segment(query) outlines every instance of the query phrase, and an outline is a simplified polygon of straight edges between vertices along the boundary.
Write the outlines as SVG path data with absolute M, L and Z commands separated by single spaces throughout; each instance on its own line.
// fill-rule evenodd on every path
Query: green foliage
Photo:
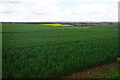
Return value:
M 42 78 L 59 77 L 61 76 L 70 74 L 74 72 L 79 71 L 85 68 L 94 66 L 109 62 L 110 62 L 116 59 L 118 54 L 118 27 L 116 26 L 111 26 L 105 27 L 107 26 L 99 27 L 91 27 L 87 28 L 73 27 L 55 27 L 45 26 L 37 24 L 3 24 L 3 50 L 2 59 L 3 78 L 11 78 L 9 77 L 16 78 Z

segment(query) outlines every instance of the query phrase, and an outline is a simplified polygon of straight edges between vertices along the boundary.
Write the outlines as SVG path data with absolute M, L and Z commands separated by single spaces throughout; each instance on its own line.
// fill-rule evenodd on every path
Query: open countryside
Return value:
M 107 25 L 101 26 L 86 26 L 84 27 L 71 25 L 59 24 L 23 24 L 15 23 L 17 24 L 12 24 L 6 23 L 8 24 L 3 24 L 2 31 L 3 41 L 3 45 L 2 43 L 3 49 L 2 60 L 3 78 L 59 78 L 62 76 L 66 76 L 83 70 L 90 67 L 93 67 L 112 62 L 116 61 L 116 60 L 118 56 L 118 27 L 117 25 L 113 25 L 105 26 Z

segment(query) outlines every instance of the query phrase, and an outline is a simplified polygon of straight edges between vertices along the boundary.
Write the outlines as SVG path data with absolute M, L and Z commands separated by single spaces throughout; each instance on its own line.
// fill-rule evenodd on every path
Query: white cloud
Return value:
M 86 16 L 86 17 L 81 19 L 85 20 L 84 19 L 91 21 L 92 19 L 92 21 L 96 20 L 97 21 L 101 20 L 110 21 L 115 21 L 113 20 L 117 21 L 117 16 L 118 18 L 117 14 L 118 15 L 117 7 L 113 5 L 107 4 L 108 5 L 104 4 L 89 4 L 85 5 L 78 5 L 78 6 L 74 8 L 72 13 L 73 15 Z
M 63 0 L 65 1 L 61 0 L 0 0 L 0 21 L 32 21 L 39 21 L 37 22 L 44 21 L 117 21 L 118 13 L 118 6 L 117 2 L 120 0 Z M 76 5 L 71 8 L 71 7 L 66 10 L 65 11 L 63 6 L 62 8 L 60 2 L 76 2 Z M 83 2 L 85 2 L 84 4 L 80 4 Z M 72 6 L 72 4 L 69 5 Z M 102 3 L 97 3 L 100 2 Z
M 35 4 L 35 5 L 31 7 L 31 11 L 35 14 L 40 15 L 51 14 L 52 13 L 53 14 L 57 12 L 58 10 L 59 12 L 59 5 L 57 1 L 55 0 L 46 0 L 42 1 L 44 0 L 40 0 L 32 3 Z
M 8 0 L 10 1 L 6 0 L 7 1 L 1 0 L 0 3 L 0 15 L 1 13 L 0 17 L 0 21 L 7 21 L 12 20 L 12 21 L 16 19 L 16 21 L 27 21 L 25 20 L 32 21 L 28 19 L 33 19 L 37 16 L 35 15 L 40 16 L 42 15 L 54 13 L 55 10 L 57 13 L 58 8 L 59 9 L 57 0 L 24 0 L 26 1 L 22 0 L 21 1 L 19 0 Z M 36 17 L 37 20 L 41 20 L 41 18 L 37 19 Z

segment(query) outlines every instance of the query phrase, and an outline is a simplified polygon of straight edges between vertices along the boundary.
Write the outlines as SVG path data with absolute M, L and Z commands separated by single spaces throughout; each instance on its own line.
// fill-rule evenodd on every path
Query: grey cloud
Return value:
M 10 4 L 20 4 L 20 2 L 3 2 L 1 3 Z
M 10 14 L 14 12 L 11 11 L 2 11 L 4 12 L 0 12 L 2 14 Z
M 0 3 L 5 4 L 19 4 L 23 2 L 23 0 L 0 0 Z

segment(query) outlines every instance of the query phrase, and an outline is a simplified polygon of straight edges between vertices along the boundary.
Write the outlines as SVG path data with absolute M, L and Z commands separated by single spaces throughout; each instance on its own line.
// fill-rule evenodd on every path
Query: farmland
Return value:
M 58 27 L 56 26 L 60 27 L 71 26 L 72 26 L 74 25 L 70 25 L 66 24 L 68 25 L 64 24 L 65 25 L 61 24 L 41 24 L 44 25 L 54 26 Z
M 77 26 L 75 27 L 71 26 L 57 27 L 48 25 L 34 24 L 3 24 L 2 29 L 3 32 L 2 37 L 3 42 L 2 45 L 3 52 L 2 57 L 2 70 L 3 78 L 48 78 L 59 77 L 71 74 L 82 70 L 86 68 L 96 66 L 114 61 L 115 61 L 118 55 L 118 26 L 95 26 L 81 27 Z

